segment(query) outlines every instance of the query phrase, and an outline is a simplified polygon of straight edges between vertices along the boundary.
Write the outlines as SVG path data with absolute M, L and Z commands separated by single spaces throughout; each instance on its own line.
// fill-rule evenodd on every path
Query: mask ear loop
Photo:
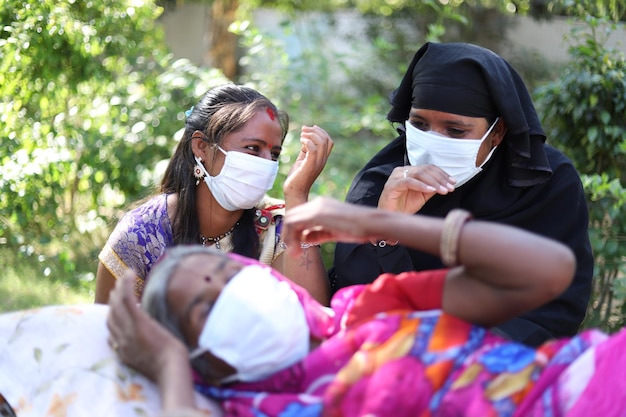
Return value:
M 478 168 L 482 168 L 490 159 L 494 152 L 498 146 L 497 145 L 492 147 L 489 153 L 483 162 Z M 500 119 L 500 117 L 497 117 L 493 124 L 491 126 L 486 133 L 484 137 L 483 142 L 487 138 L 494 128 Z
M 488 130 L 485 134 L 483 140 L 485 140 L 493 130 L 500 119 L 499 115 L 492 124 Z
M 206 350 L 205 349 L 201 347 L 198 347 L 196 348 L 190 352 L 189 357 L 190 360 L 193 360 L 197 358 L 206 352 Z

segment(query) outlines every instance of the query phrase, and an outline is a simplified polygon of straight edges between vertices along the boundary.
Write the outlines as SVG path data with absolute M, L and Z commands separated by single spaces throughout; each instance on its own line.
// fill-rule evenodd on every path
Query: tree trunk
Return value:
M 216 0 L 212 2 L 209 19 L 208 40 L 208 45 L 207 52 L 205 56 L 205 64 L 212 67 L 220 69 L 229 80 L 235 80 L 238 73 L 237 37 L 228 31 L 229 26 L 234 22 L 239 4 L 239 0 Z

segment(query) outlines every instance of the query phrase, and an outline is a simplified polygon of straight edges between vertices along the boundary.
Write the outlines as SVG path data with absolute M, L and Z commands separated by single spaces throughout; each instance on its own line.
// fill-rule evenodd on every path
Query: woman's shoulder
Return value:
M 284 210 L 285 206 L 285 202 L 281 199 L 275 198 L 265 195 L 261 201 L 256 205 L 257 208 L 262 209 L 273 211 Z
M 146 276 L 152 264 L 157 260 L 167 247 L 173 243 L 173 233 L 170 220 L 167 211 L 167 196 L 163 194 L 149 199 L 139 206 L 126 213 L 114 229 L 101 252 L 99 258 L 107 267 L 111 271 L 119 271 L 113 275 L 121 274 L 127 268 L 131 268 L 142 278 Z
M 546 144 L 544 146 L 546 150 L 546 154 L 552 169 L 552 175 L 546 186 L 547 188 L 567 190 L 567 193 L 571 193 L 571 189 L 577 191 L 576 195 L 582 193 L 582 183 L 580 174 L 575 167 L 573 163 L 563 152 L 558 149 Z
M 158 225 L 162 228 L 169 225 L 168 209 L 170 211 L 172 205 L 170 201 L 172 197 L 165 194 L 160 194 L 152 197 L 145 200 L 135 207 L 126 212 L 120 220 L 116 229 L 143 229 L 152 225 Z
M 558 149 L 548 144 L 544 144 L 545 153 L 553 170 L 566 167 L 569 168 L 574 168 L 572 161 L 567 157 L 565 153 Z
M 162 215 L 167 213 L 167 208 L 176 202 L 176 196 L 172 194 L 158 194 L 146 198 L 140 201 L 132 208 L 125 215 L 133 214 L 144 213 L 157 213 Z

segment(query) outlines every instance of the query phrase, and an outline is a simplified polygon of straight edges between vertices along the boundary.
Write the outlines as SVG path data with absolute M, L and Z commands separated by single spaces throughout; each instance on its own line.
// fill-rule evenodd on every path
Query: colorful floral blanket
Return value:
M 0 392 L 13 409 L 18 417 L 97 417 L 156 416 L 160 414 L 160 402 L 157 387 L 146 379 L 120 363 L 107 343 L 108 331 L 105 324 L 109 306 L 101 305 L 79 305 L 75 306 L 54 306 L 0 315 Z M 197 403 L 207 416 L 222 416 L 222 411 L 216 403 L 197 394 Z
M 625 382 L 618 383 L 616 389 L 608 386 L 606 373 L 616 372 L 601 364 L 613 352 L 612 363 L 626 367 L 625 354 L 626 332 L 612 339 L 599 332 L 589 331 L 571 339 L 550 342 L 536 349 L 502 339 L 486 330 L 435 310 L 426 312 L 412 312 L 382 313 L 364 324 L 337 332 L 302 361 L 260 382 L 233 385 L 227 388 L 216 388 L 197 384 L 197 390 L 221 402 L 227 416 L 334 416 L 421 416 L 479 416 L 483 417 L 526 416 L 581 416 L 588 415 L 623 416 L 626 409 Z M 600 385 L 618 400 L 598 404 L 600 396 L 589 394 Z M 336 316 L 334 321 L 315 320 L 312 327 L 314 333 L 325 333 L 315 325 L 337 326 L 342 318 Z M 587 413 L 598 407 L 603 410 L 603 414 Z M 345 298 L 348 304 L 354 293 Z

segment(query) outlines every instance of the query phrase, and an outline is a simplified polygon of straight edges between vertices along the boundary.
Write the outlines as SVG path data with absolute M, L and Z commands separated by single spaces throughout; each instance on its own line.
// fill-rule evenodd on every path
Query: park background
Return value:
M 385 120 L 389 93 L 396 87 L 415 50 L 426 40 L 474 42 L 499 52 L 518 69 L 532 93 L 550 143 L 568 154 L 580 172 L 590 209 L 590 234 L 596 260 L 594 293 L 585 324 L 612 331 L 626 323 L 626 259 L 626 192 L 622 186 L 626 177 L 626 28 L 626 6 L 617 0 L 393 0 L 213 0 L 134 0 L 68 1 L 0 0 L 0 268 L 0 312 L 56 304 L 93 302 L 98 252 L 120 216 L 136 201 L 153 193 L 184 126 L 184 114 L 208 88 L 229 81 L 248 84 L 265 94 L 290 114 L 291 125 L 281 160 L 281 172 L 276 184 L 281 184 L 296 153 L 300 125 L 316 123 L 326 129 L 336 142 L 333 154 L 311 193 L 343 199 L 355 173 L 375 152 L 396 136 L 393 129 Z M 322 246 L 327 266 L 332 262 L 332 243 Z M 281 198 L 279 185 L 271 193 Z

